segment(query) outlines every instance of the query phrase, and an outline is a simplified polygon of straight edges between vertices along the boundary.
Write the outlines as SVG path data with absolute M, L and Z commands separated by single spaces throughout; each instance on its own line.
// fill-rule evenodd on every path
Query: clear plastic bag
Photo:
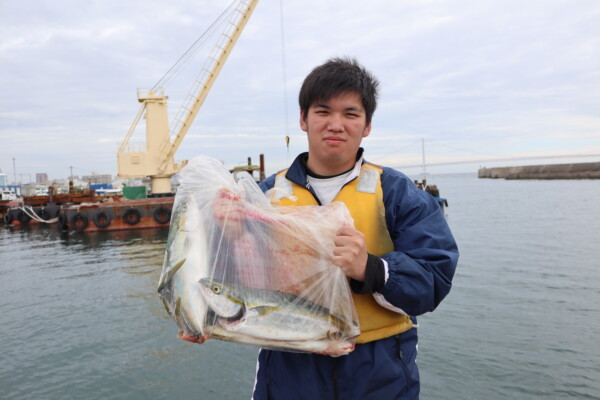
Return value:
M 237 174 L 235 179 L 218 160 L 202 156 L 191 161 L 181 173 L 181 184 L 176 194 L 164 262 L 158 289 L 167 310 L 174 318 L 180 330 L 180 337 L 205 339 L 214 338 L 273 349 L 324 354 L 335 356 L 347 354 L 354 349 L 354 340 L 360 333 L 357 317 L 347 279 L 339 268 L 332 263 L 335 232 L 343 225 L 354 225 L 346 205 L 337 201 L 327 206 L 280 207 L 272 205 L 248 173 Z

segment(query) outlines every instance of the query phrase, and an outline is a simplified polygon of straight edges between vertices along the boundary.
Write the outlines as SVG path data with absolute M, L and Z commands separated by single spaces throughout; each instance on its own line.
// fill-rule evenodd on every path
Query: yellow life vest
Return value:
M 342 201 L 347 207 L 354 220 L 355 228 L 365 235 L 368 253 L 379 257 L 394 250 L 393 242 L 387 229 L 380 177 L 382 170 L 374 165 L 366 163 L 362 165 L 359 177 L 348 183 L 342 188 L 333 201 Z M 372 294 L 358 294 L 352 293 L 354 304 L 357 311 L 361 332 L 360 336 L 356 339 L 356 343 L 365 343 L 401 333 L 413 327 L 411 319 L 406 315 L 397 313 L 380 306 L 374 299 Z M 279 205 L 288 206 L 318 205 L 317 201 L 309 190 L 285 179 L 286 169 L 276 175 L 275 186 L 287 193 L 291 197 L 282 197 L 274 202 Z

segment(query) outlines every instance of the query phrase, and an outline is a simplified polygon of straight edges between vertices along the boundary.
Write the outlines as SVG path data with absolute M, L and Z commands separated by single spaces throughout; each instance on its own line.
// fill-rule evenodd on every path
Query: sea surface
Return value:
M 428 181 L 437 185 L 448 200 L 447 219 L 460 246 L 461 256 L 452 291 L 437 310 L 419 318 L 420 343 L 418 361 L 422 381 L 421 398 L 494 400 L 519 399 L 600 399 L 600 181 L 513 181 L 477 179 L 474 174 L 429 176 Z M 201 345 L 176 340 L 177 328 L 168 316 L 156 291 L 168 230 L 96 234 L 66 233 L 49 226 L 17 228 L 0 227 L 0 399 L 250 399 L 253 386 L 257 348 L 211 340 Z

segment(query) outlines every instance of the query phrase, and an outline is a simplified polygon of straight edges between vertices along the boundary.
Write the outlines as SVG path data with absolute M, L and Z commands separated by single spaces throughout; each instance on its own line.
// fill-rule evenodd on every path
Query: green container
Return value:
M 146 199 L 147 197 L 147 190 L 145 186 L 125 186 L 127 187 L 123 187 L 123 196 L 127 199 Z

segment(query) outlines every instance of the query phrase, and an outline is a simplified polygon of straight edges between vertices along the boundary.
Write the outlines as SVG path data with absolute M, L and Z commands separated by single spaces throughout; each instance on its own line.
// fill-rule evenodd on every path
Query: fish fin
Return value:
M 260 316 L 264 316 L 270 313 L 271 312 L 279 310 L 279 307 L 275 306 L 267 305 L 263 306 L 252 307 L 251 310 L 255 312 Z
M 181 297 L 178 297 L 177 302 L 176 300 L 175 312 L 174 312 L 176 317 L 179 317 L 181 314 Z
M 164 298 L 161 298 L 164 306 L 167 311 L 169 315 L 173 315 L 167 302 Z
M 175 274 L 181 267 L 185 262 L 187 258 L 184 258 L 175 264 L 172 268 L 167 271 L 160 282 L 157 290 L 160 292 L 168 282 L 172 279 Z

